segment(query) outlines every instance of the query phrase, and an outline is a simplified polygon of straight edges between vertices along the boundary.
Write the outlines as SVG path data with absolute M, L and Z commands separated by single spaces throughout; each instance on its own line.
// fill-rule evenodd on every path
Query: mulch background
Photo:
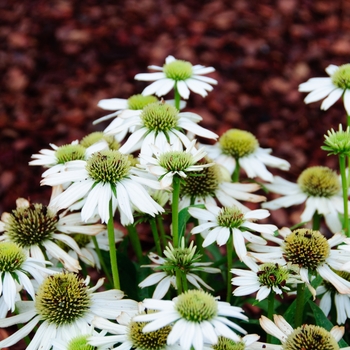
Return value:
M 327 165 L 336 169 L 338 163 L 334 157 L 328 157 L 320 148 L 327 130 L 347 121 L 342 102 L 338 102 L 327 111 L 320 111 L 318 102 L 308 105 L 303 104 L 304 94 L 298 93 L 298 85 L 312 77 L 327 76 L 324 70 L 330 63 L 339 65 L 349 62 L 350 42 L 350 1 L 344 0 L 258 0 L 217 0 L 213 1 L 197 0 L 118 0 L 112 1 L 98 0 L 32 0 L 28 1 L 1 0 L 0 8 L 0 212 L 13 210 L 17 197 L 25 197 L 37 202 L 48 203 L 50 189 L 40 186 L 41 167 L 28 167 L 31 155 L 51 144 L 63 145 L 96 130 L 102 130 L 109 123 L 93 126 L 91 122 L 107 113 L 96 106 L 100 99 L 113 97 L 126 98 L 143 90 L 147 83 L 134 81 L 135 74 L 149 72 L 147 66 L 151 64 L 162 65 L 166 56 L 170 54 L 193 63 L 216 67 L 216 72 L 210 75 L 220 82 L 206 99 L 192 93 L 187 108 L 203 116 L 201 125 L 221 134 L 229 128 L 241 128 L 254 133 L 263 147 L 272 148 L 274 155 L 284 158 L 292 164 L 291 171 L 283 175 L 293 182 L 304 168 L 313 165 Z M 298 215 L 281 213 L 271 215 L 278 226 L 298 221 Z

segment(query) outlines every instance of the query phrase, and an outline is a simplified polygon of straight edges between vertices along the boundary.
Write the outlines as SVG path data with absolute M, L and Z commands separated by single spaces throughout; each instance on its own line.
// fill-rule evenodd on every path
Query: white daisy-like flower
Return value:
M 282 238 L 278 237 L 263 235 L 263 237 L 277 244 L 273 246 L 267 245 L 263 246 L 258 244 L 249 244 L 249 254 L 260 262 L 265 263 L 270 262 L 284 265 L 288 263 L 299 268 L 299 272 L 301 280 L 306 283 L 314 297 L 316 292 L 310 284 L 309 275 L 319 275 L 334 286 L 340 294 L 350 294 L 350 282 L 338 275 L 335 270 L 350 272 L 350 268 L 346 265 L 350 260 L 350 251 L 339 249 L 346 238 L 343 234 L 337 233 L 327 240 L 319 231 L 308 229 L 299 229 L 292 231 L 288 228 L 284 228 L 279 231 Z
M 253 178 L 258 177 L 269 182 L 273 182 L 273 176 L 271 172 L 267 170 L 266 166 L 283 170 L 289 170 L 290 166 L 290 163 L 280 158 L 270 155 L 272 149 L 265 149 L 260 147 L 258 142 L 254 135 L 249 132 L 237 129 L 230 129 L 222 135 L 217 143 L 211 146 L 207 145 L 205 149 L 207 152 L 209 157 L 218 163 L 226 167 L 231 175 L 235 170 L 237 165 L 244 170 L 249 178 Z
M 42 262 L 27 256 L 26 251 L 13 242 L 0 242 L 0 318 L 4 318 L 10 309 L 12 313 L 15 309 L 15 303 L 17 300 L 18 292 L 23 289 L 26 290 L 33 300 L 35 299 L 35 293 L 33 284 L 29 277 L 32 276 L 39 284 L 43 281 L 45 276 L 53 274 L 56 272 L 44 267 L 50 262 Z
M 92 218 L 90 221 L 82 223 L 80 213 L 67 213 L 66 211 L 58 215 L 56 210 L 50 205 L 46 206 L 39 203 L 32 203 L 20 197 L 16 202 L 18 207 L 10 213 L 3 213 L 1 217 L 0 226 L 0 232 L 4 232 L 0 237 L 0 241 L 10 241 L 15 243 L 25 250 L 29 256 L 41 261 L 46 261 L 45 254 L 49 257 L 60 261 L 68 271 L 78 272 L 80 268 L 79 262 L 62 249 L 59 244 L 63 243 L 72 249 L 79 255 L 81 255 L 81 250 L 73 238 L 69 236 L 72 233 L 78 233 L 88 235 L 95 235 L 104 230 L 105 225 L 95 223 L 99 218 Z
M 218 343 L 214 345 L 209 346 L 205 345 L 203 350 L 227 350 L 229 349 L 236 350 L 234 349 L 247 350 L 270 349 L 266 343 L 262 343 L 257 341 L 260 337 L 259 335 L 255 334 L 247 334 L 238 341 L 235 341 L 231 339 L 221 336 L 218 339 Z
M 338 343 L 344 335 L 344 327 L 335 326 L 329 331 L 320 326 L 305 324 L 295 329 L 280 315 L 274 315 L 274 322 L 263 315 L 260 319 L 260 325 L 267 333 L 272 335 L 281 341 L 282 345 L 271 347 L 267 345 L 266 349 L 276 349 L 280 350 L 287 349 L 298 349 L 311 350 L 318 349 L 322 350 L 331 349 L 339 349 Z M 342 348 L 343 350 L 350 349 L 350 347 Z
M 316 212 L 323 216 L 327 225 L 333 233 L 341 232 L 342 226 L 338 213 L 343 214 L 344 210 L 342 193 L 340 180 L 337 174 L 329 168 L 321 166 L 315 166 L 306 169 L 300 175 L 296 183 L 285 180 L 280 177 L 276 176 L 273 183 L 264 185 L 269 191 L 284 195 L 282 197 L 263 203 L 261 207 L 271 210 L 282 208 L 287 208 L 293 205 L 298 205 L 305 202 L 305 208 L 301 216 L 301 222 L 310 222 Z
M 196 172 L 196 176 L 190 176 L 184 179 L 181 184 L 180 193 L 181 199 L 179 205 L 180 210 L 194 204 L 216 205 L 217 201 L 222 205 L 228 207 L 234 206 L 238 207 L 243 211 L 247 213 L 250 209 L 239 201 L 246 201 L 256 203 L 266 200 L 266 197 L 251 193 L 260 189 L 259 185 L 255 183 L 232 183 L 230 175 L 227 169 L 221 165 L 216 163 L 212 166 L 203 168 L 203 170 Z M 208 159 L 200 162 L 203 163 L 209 163 Z
M 207 67 L 200 65 L 192 65 L 190 62 L 176 59 L 172 56 L 168 56 L 163 67 L 152 65 L 147 68 L 159 71 L 155 73 L 142 73 L 135 76 L 135 80 L 148 81 L 155 81 L 143 90 L 142 95 L 150 95 L 154 94 L 158 96 L 165 96 L 171 89 L 175 88 L 184 99 L 188 99 L 190 94 L 190 90 L 204 97 L 207 96 L 207 92 L 212 90 L 214 88 L 209 84 L 216 85 L 218 82 L 214 79 L 202 75 L 216 71 L 213 67 Z
M 106 336 L 102 339 L 99 337 L 94 336 L 89 338 L 89 344 L 93 346 L 102 346 L 115 349 L 126 350 L 152 350 L 156 349 L 169 350 L 183 350 L 178 344 L 170 345 L 167 344 L 167 337 L 171 330 L 171 326 L 167 325 L 153 332 L 143 333 L 143 329 L 147 322 L 136 322 L 130 315 L 123 313 L 117 318 L 118 324 L 112 322 L 100 317 L 96 317 L 93 321 L 94 326 L 107 332 L 111 335 Z M 140 310 L 137 314 L 142 314 L 145 312 Z
M 171 285 L 177 290 L 176 279 L 176 272 L 179 271 L 184 274 L 188 282 L 200 290 L 202 286 L 210 290 L 214 290 L 197 275 L 194 272 L 220 273 L 221 269 L 210 267 L 211 262 L 200 262 L 201 255 L 196 252 L 196 247 L 192 240 L 188 248 L 185 245 L 185 240 L 181 239 L 180 247 L 174 249 L 170 242 L 164 251 L 165 259 L 153 253 L 148 254 L 150 259 L 154 264 L 142 266 L 144 267 L 150 267 L 159 272 L 150 275 L 138 285 L 142 288 L 157 284 L 157 286 L 153 294 L 152 298 L 157 299 L 162 299 L 169 289 Z
M 124 220 L 123 224 L 130 224 L 134 222 L 133 211 L 135 209 L 153 216 L 165 210 L 151 198 L 144 185 L 156 189 L 160 188 L 159 182 L 138 176 L 141 171 L 132 166 L 128 156 L 121 153 L 115 150 L 105 150 L 94 154 L 86 161 L 74 161 L 67 163 L 67 171 L 63 173 L 53 174 L 43 179 L 41 184 L 53 186 L 69 182 L 73 182 L 66 190 L 53 199 L 52 204 L 56 209 L 68 208 L 79 201 L 84 200 L 81 212 L 82 221 L 86 221 L 98 214 L 104 223 L 108 222 L 110 215 L 109 206 L 109 202 L 112 201 L 112 210 L 113 214 L 117 208 L 124 216 Z
M 87 147 L 80 143 L 76 140 L 69 144 L 61 146 L 57 146 L 53 144 L 50 144 L 52 150 L 48 149 L 43 149 L 39 151 L 39 154 L 32 155 L 33 160 L 29 162 L 29 165 L 39 165 L 49 169 L 42 174 L 42 177 L 45 177 L 51 174 L 62 172 L 66 170 L 66 164 L 68 161 L 79 160 L 85 160 L 89 158 L 94 152 L 100 151 L 104 149 L 108 149 L 108 144 L 104 139 Z
M 299 91 L 302 92 L 310 92 L 309 93 L 304 100 L 305 103 L 310 103 L 324 99 L 321 105 L 321 110 L 326 110 L 330 107 L 341 97 L 343 97 L 344 106 L 348 116 L 350 113 L 350 64 L 346 64 L 339 66 L 331 64 L 325 70 L 330 77 L 318 78 L 311 78 L 306 82 L 299 85 Z
M 104 284 L 104 279 L 100 279 L 97 283 L 95 287 L 88 288 L 89 278 L 83 280 L 73 273 L 59 273 L 46 278 L 40 286 L 37 292 L 35 301 L 23 301 L 16 304 L 19 310 L 19 314 L 5 319 L 0 319 L 0 326 L 1 328 L 23 323 L 26 324 L 19 330 L 0 342 L 0 348 L 6 348 L 13 345 L 26 336 L 38 325 L 39 325 L 30 344 L 30 349 L 35 350 L 40 349 L 49 350 L 53 340 L 64 340 L 70 337 L 75 337 L 81 335 L 81 331 L 91 324 L 95 316 L 102 316 L 109 319 L 114 319 L 120 315 L 122 311 L 134 313 L 139 304 L 134 300 L 123 299 L 124 293 L 119 290 L 111 290 L 100 292 L 94 292 Z
M 201 290 L 194 289 L 183 293 L 172 300 L 144 299 L 143 306 L 147 309 L 159 311 L 136 316 L 132 319 L 137 322 L 150 322 L 142 328 L 145 333 L 152 332 L 171 324 L 172 328 L 167 338 L 167 345 L 173 345 L 179 343 L 183 350 L 188 350 L 192 347 L 196 350 L 202 350 L 205 344 L 217 344 L 219 336 L 224 336 L 237 342 L 241 339 L 232 329 L 236 330 L 246 335 L 245 330 L 235 323 L 225 317 L 232 317 L 247 321 L 247 317 L 243 314 L 243 310 L 239 307 L 232 306 L 226 302 L 221 302 L 211 295 Z
M 105 129 L 105 133 L 118 137 L 118 133 L 123 133 L 133 127 L 133 133 L 129 136 L 127 140 L 120 149 L 120 153 L 129 153 L 140 150 L 142 154 L 152 155 L 152 151 L 149 145 L 153 144 L 159 148 L 161 148 L 163 144 L 167 142 L 178 148 L 189 145 L 191 141 L 189 137 L 184 134 L 182 130 L 189 131 L 195 135 L 211 139 L 215 139 L 219 136 L 213 132 L 197 125 L 203 118 L 197 114 L 190 112 L 180 112 L 172 105 L 162 102 L 157 102 L 146 105 L 143 109 L 141 114 L 132 116 L 120 115 L 119 118 L 125 120 L 116 126 L 112 123 Z
M 282 266 L 277 263 L 266 263 L 258 265 L 253 259 L 246 257 L 243 261 L 251 270 L 237 269 L 238 268 L 231 269 L 231 272 L 238 277 L 233 277 L 231 281 L 233 286 L 239 286 L 234 290 L 233 295 L 238 296 L 243 296 L 252 294 L 257 292 L 256 297 L 258 301 L 264 300 L 273 292 L 281 296 L 283 292 L 289 292 L 290 288 L 286 285 L 293 283 L 297 283 L 300 282 L 300 278 L 296 278 L 290 269 L 286 264 Z
M 191 231 L 192 234 L 202 234 L 205 238 L 203 242 L 203 247 L 206 247 L 216 241 L 219 246 L 226 244 L 232 234 L 233 236 L 233 244 L 239 258 L 242 260 L 247 252 L 245 244 L 245 240 L 259 244 L 266 244 L 265 240 L 259 236 L 255 235 L 250 231 L 270 234 L 272 235 L 278 229 L 277 226 L 269 224 L 258 224 L 253 221 L 267 218 L 270 214 L 267 210 L 261 209 L 244 212 L 237 207 L 225 207 L 221 208 L 215 205 L 211 205 L 207 204 L 205 209 L 191 207 L 187 210 L 194 218 L 201 220 L 202 224 L 194 227 Z
M 174 175 L 183 178 L 187 178 L 187 176 L 192 176 L 188 172 L 197 172 L 202 170 L 206 167 L 210 167 L 213 163 L 202 164 L 198 162 L 205 157 L 207 153 L 202 149 L 197 150 L 195 146 L 197 140 L 193 140 L 186 148 L 186 150 L 179 149 L 176 145 L 171 145 L 167 142 L 163 144 L 161 149 L 154 145 L 150 145 L 155 158 L 147 155 L 140 154 L 140 162 L 137 166 L 146 170 L 157 177 L 159 179 L 162 189 L 167 189 L 171 187 Z

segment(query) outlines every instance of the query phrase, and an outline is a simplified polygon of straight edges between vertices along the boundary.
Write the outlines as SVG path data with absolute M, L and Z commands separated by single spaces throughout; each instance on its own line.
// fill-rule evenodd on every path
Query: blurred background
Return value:
M 105 129 L 109 122 L 93 126 L 91 122 L 107 113 L 97 107 L 98 100 L 106 98 L 127 98 L 142 91 L 147 83 L 134 81 L 135 74 L 149 72 L 147 65 L 162 65 L 168 54 L 198 64 L 215 67 L 216 71 L 210 76 L 218 80 L 218 84 L 206 98 L 191 93 L 187 108 L 204 117 L 201 125 L 220 134 L 231 128 L 240 128 L 254 133 L 263 147 L 273 149 L 273 154 L 289 161 L 293 165 L 285 177 L 294 182 L 302 170 L 311 165 L 327 165 L 336 169 L 338 160 L 325 154 L 320 148 L 327 130 L 346 123 L 346 116 L 340 100 L 327 111 L 321 111 L 319 102 L 306 106 L 303 101 L 305 94 L 298 93 L 298 85 L 312 77 L 326 77 L 325 68 L 330 64 L 342 65 L 349 62 L 350 44 L 350 1 L 344 0 L 249 0 L 188 0 L 184 1 L 172 0 L 49 0 L 1 0 L 0 8 L 0 212 L 12 210 L 18 197 L 25 197 L 37 202 L 48 203 L 51 189 L 39 186 L 42 168 L 28 166 L 31 156 L 52 143 L 59 146 L 81 138 L 93 131 Z

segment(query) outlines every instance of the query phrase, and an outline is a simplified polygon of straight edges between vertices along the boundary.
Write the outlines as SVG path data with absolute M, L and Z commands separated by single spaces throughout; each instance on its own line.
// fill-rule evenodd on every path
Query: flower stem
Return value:
M 162 250 L 164 250 L 167 245 L 166 233 L 165 232 L 163 223 L 163 219 L 161 215 L 157 215 L 156 217 L 158 229 L 160 231 L 160 235 L 162 247 Z
M 153 235 L 154 240 L 157 253 L 160 257 L 162 254 L 162 248 L 161 250 L 160 240 L 157 227 L 155 218 L 151 218 L 150 221 L 151 230 Z
M 339 155 L 339 163 L 341 178 L 342 186 L 343 202 L 344 212 L 343 225 L 343 229 L 344 231 L 346 236 L 349 237 L 348 213 L 348 184 L 346 174 L 346 160 L 344 155 Z
M 236 159 L 236 164 L 234 172 L 232 174 L 232 182 L 239 182 L 240 167 L 239 160 L 240 159 Z
M 182 285 L 182 272 L 178 269 L 176 269 L 176 279 L 177 293 L 178 295 L 182 294 L 183 290 Z
M 271 289 L 269 296 L 268 297 L 268 311 L 267 316 L 270 320 L 274 321 L 273 320 L 275 301 L 275 291 L 274 293 Z M 267 335 L 267 342 L 270 343 L 271 343 L 272 339 L 272 335 L 268 334 Z
M 321 215 L 316 211 L 313 216 L 312 227 L 313 230 L 319 230 L 320 228 L 320 223 L 322 215 Z
M 114 223 L 114 218 L 112 206 L 112 199 L 110 199 L 109 204 L 109 219 L 107 225 L 108 238 L 109 242 L 110 258 L 113 280 L 113 285 L 115 289 L 120 289 L 120 285 L 118 268 L 117 261 L 117 252 L 115 244 Z
M 127 230 L 129 235 L 130 240 L 132 245 L 138 261 L 140 262 L 143 256 L 141 244 L 135 225 L 132 224 L 127 226 Z
M 175 107 L 178 109 L 176 110 L 180 110 L 180 99 L 181 97 L 178 91 L 177 86 L 175 83 L 174 89 L 174 93 Z
M 226 244 L 227 254 L 227 292 L 226 301 L 230 303 L 232 292 L 231 275 L 231 271 L 233 263 L 233 233 L 231 229 L 230 231 L 230 236 Z
M 295 313 L 295 328 L 296 328 L 302 325 L 303 319 L 304 304 L 305 284 L 303 283 L 298 283 L 297 288 L 296 308 Z
M 99 259 L 101 266 L 106 276 L 108 281 L 111 283 L 112 283 L 112 278 L 108 270 L 104 260 L 100 249 L 96 238 L 95 236 L 92 236 L 92 240 L 95 248 L 95 250 Z
M 179 242 L 179 233 L 178 206 L 179 202 L 180 186 L 180 180 L 177 176 L 173 176 L 173 182 L 172 203 L 172 228 L 173 242 L 173 246 L 174 248 L 178 248 Z

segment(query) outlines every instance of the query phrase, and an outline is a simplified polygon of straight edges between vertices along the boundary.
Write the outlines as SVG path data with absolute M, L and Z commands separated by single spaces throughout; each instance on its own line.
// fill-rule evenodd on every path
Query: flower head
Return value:
M 327 225 L 333 233 L 340 231 L 342 228 L 338 213 L 343 213 L 343 199 L 341 193 L 341 187 L 340 180 L 335 171 L 327 167 L 321 166 L 316 166 L 305 169 L 300 175 L 296 184 L 276 176 L 273 184 L 266 184 L 267 189 L 273 192 L 284 195 L 284 196 L 262 204 L 262 207 L 273 210 L 283 207 L 285 208 L 305 202 L 305 209 L 301 216 L 301 222 L 309 222 L 312 218 L 315 212 L 324 216 Z
M 305 103 L 310 103 L 324 99 L 321 105 L 321 110 L 327 110 L 331 106 L 343 95 L 344 106 L 348 115 L 350 115 L 350 64 L 345 64 L 340 66 L 330 65 L 326 68 L 326 71 L 329 76 L 328 78 L 311 78 L 306 82 L 299 85 L 299 91 L 304 92 L 309 92 L 309 93 L 304 100 Z
M 41 323 L 36 332 L 31 342 L 31 347 L 33 350 L 40 349 L 49 349 L 53 340 L 64 340 L 68 333 L 71 338 L 81 335 L 81 330 L 92 324 L 92 321 L 95 316 L 102 316 L 109 319 L 117 317 L 122 311 L 134 313 L 137 308 L 137 302 L 131 300 L 123 299 L 124 293 L 118 290 L 110 290 L 102 292 L 95 292 L 103 283 L 104 279 L 100 279 L 95 287 L 88 288 L 89 279 L 85 280 L 80 279 L 76 274 L 63 272 L 46 278 L 39 287 L 35 301 L 26 301 L 19 305 L 22 309 L 18 315 L 4 319 L 0 319 L 0 327 L 6 327 L 14 325 L 18 323 L 27 323 L 21 329 L 4 340 L 0 341 L 0 348 L 10 347 L 32 331 L 37 324 Z
M 167 344 L 172 345 L 178 342 L 183 350 L 189 350 L 192 345 L 195 350 L 202 350 L 204 343 L 212 344 L 216 344 L 220 335 L 224 336 L 235 341 L 239 341 L 240 337 L 231 329 L 237 330 L 242 333 L 246 333 L 242 328 L 225 317 L 233 317 L 244 320 L 248 318 L 242 314 L 243 310 L 241 308 L 232 306 L 228 303 L 224 302 L 220 302 L 213 296 L 201 290 L 189 290 L 170 301 L 166 300 L 145 299 L 143 305 L 145 308 L 158 311 L 153 313 L 135 316 L 133 321 L 142 322 L 150 322 L 142 329 L 145 333 L 154 331 L 168 325 L 172 325 L 172 329 L 167 338 Z
M 214 85 L 218 82 L 212 78 L 201 76 L 204 74 L 210 73 L 216 70 L 212 67 L 205 67 L 201 65 L 197 65 L 193 66 L 190 62 L 175 59 L 173 56 L 167 56 L 165 64 L 161 67 L 152 65 L 152 66 L 147 67 L 161 72 L 155 73 L 149 73 L 137 74 L 135 77 L 136 80 L 147 81 L 156 81 L 144 89 L 142 93 L 144 95 L 150 95 L 155 94 L 158 96 L 164 96 L 173 88 L 177 89 L 181 97 L 188 99 L 190 94 L 190 90 L 201 95 L 203 97 L 207 96 L 207 91 L 211 91 L 213 88 L 210 84 Z
M 339 155 L 349 156 L 350 154 L 350 127 L 349 127 L 344 131 L 342 130 L 342 126 L 340 123 L 339 127 L 339 131 L 334 131 L 334 129 L 328 130 L 328 136 L 324 135 L 325 137 L 324 146 L 320 147 L 325 151 L 329 151 L 328 155 L 332 154 Z
M 266 181 L 273 182 L 273 175 L 267 170 L 266 166 L 277 168 L 284 170 L 289 170 L 290 165 L 287 161 L 270 155 L 272 149 L 264 149 L 260 147 L 258 142 L 254 135 L 247 131 L 236 129 L 230 129 L 223 134 L 215 145 L 211 146 L 206 146 L 206 151 L 208 152 L 208 156 L 216 162 L 226 167 L 231 175 L 236 167 L 237 162 L 245 171 L 249 178 L 259 177 Z
M 208 204 L 205 209 L 190 207 L 188 211 L 194 217 L 204 222 L 191 230 L 191 233 L 196 234 L 201 233 L 205 235 L 203 246 L 205 247 L 216 241 L 219 246 L 226 244 L 230 236 L 233 235 L 233 243 L 239 258 L 242 259 L 246 254 L 245 239 L 250 242 L 254 242 L 260 244 L 265 244 L 265 240 L 258 236 L 254 235 L 249 231 L 263 232 L 269 234 L 273 234 L 277 229 L 276 225 L 262 224 L 258 224 L 253 221 L 260 219 L 264 219 L 270 215 L 268 211 L 261 209 L 249 211 L 245 213 L 237 207 L 220 207 Z
M 210 267 L 211 263 L 209 262 L 200 262 L 201 255 L 197 252 L 193 240 L 188 247 L 185 247 L 185 241 L 182 239 L 179 247 L 174 249 L 170 242 L 164 251 L 165 259 L 153 253 L 149 253 L 149 257 L 154 264 L 150 265 L 144 265 L 144 267 L 151 267 L 156 270 L 161 270 L 153 274 L 152 274 L 142 281 L 139 285 L 142 288 L 153 285 L 158 283 L 152 297 L 155 299 L 162 299 L 169 289 L 171 284 L 176 289 L 176 272 L 178 271 L 184 274 L 189 282 L 197 288 L 201 290 L 201 285 L 210 290 L 214 290 L 210 286 L 203 281 L 195 272 L 219 273 L 221 269 Z
M 102 222 L 108 222 L 109 216 L 109 210 L 108 203 L 112 200 L 112 208 L 113 214 L 118 206 L 122 216 L 122 224 L 129 224 L 134 222 L 132 212 L 135 208 L 152 216 L 165 210 L 152 199 L 143 185 L 155 188 L 159 188 L 159 183 L 155 180 L 150 180 L 138 176 L 138 170 L 130 164 L 129 157 L 116 150 L 105 150 L 94 154 L 86 161 L 77 161 L 68 163 L 66 173 L 54 174 L 45 178 L 41 183 L 53 186 L 68 182 L 73 182 L 65 191 L 53 199 L 52 205 L 58 209 L 69 207 L 78 201 L 82 200 L 82 208 L 81 215 L 83 221 L 87 221 L 97 214 L 101 217 Z

